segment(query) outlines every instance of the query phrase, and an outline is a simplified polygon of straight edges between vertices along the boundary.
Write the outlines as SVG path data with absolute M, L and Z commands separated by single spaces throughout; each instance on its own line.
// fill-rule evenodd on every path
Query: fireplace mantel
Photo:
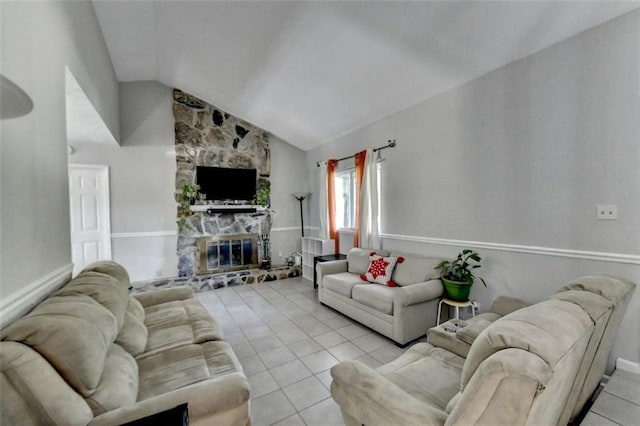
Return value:
M 262 212 L 268 210 L 266 207 L 247 204 L 233 204 L 229 205 L 209 204 L 204 204 L 200 205 L 194 205 L 190 206 L 190 210 L 194 212 L 219 213 L 247 213 Z

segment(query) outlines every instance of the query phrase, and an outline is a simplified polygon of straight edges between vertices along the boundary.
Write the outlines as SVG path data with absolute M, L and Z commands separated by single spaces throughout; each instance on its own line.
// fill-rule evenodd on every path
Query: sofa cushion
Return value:
M 129 301 L 123 325 L 120 330 L 116 338 L 115 343 L 119 344 L 129 353 L 135 357 L 144 352 L 147 344 L 148 334 L 148 330 L 144 323 L 144 310 L 138 301 L 134 297 L 129 297 Z
M 378 372 L 401 388 L 410 395 L 421 401 L 425 401 L 441 410 L 445 410 L 449 401 L 460 392 L 460 378 L 465 359 L 444 349 L 435 347 L 429 344 L 419 343 L 408 349 L 405 353 L 395 360 L 378 368 Z
M 404 262 L 397 264 L 392 276 L 393 281 L 399 286 L 402 286 L 440 278 L 441 274 L 440 271 L 434 268 L 443 260 L 438 258 L 423 257 L 412 255 L 408 255 L 397 252 L 392 252 L 391 256 L 400 256 L 404 257 Z
M 85 295 L 51 297 L 40 304 L 29 314 L 13 323 L 2 331 L 2 340 L 21 342 L 33 348 L 49 361 L 64 379 L 79 393 L 85 398 L 90 396 L 98 385 L 109 349 L 117 334 L 117 323 L 113 314 L 90 297 Z
M 122 327 L 128 303 L 128 292 L 115 277 L 101 273 L 89 271 L 85 271 L 80 274 L 70 281 L 62 288 L 55 293 L 54 296 L 60 296 L 80 294 L 85 295 L 90 297 L 110 311 L 115 317 L 118 324 L 118 328 Z
M 126 269 L 121 265 L 115 262 L 111 261 L 99 261 L 91 264 L 87 266 L 82 270 L 80 274 L 82 274 L 85 272 L 95 272 L 111 276 L 119 281 L 120 285 L 124 287 L 126 291 L 130 289 L 130 280 L 129 275 Z
M 352 297 L 354 301 L 361 303 L 385 314 L 392 315 L 393 311 L 394 290 L 392 287 L 367 284 L 360 284 L 353 287 L 352 293 Z
M 0 387 L 2 394 L 0 401 L 0 424 L 28 426 L 53 425 L 86 426 L 93 417 L 91 410 L 83 398 L 70 387 L 47 360 L 42 357 L 38 352 L 21 343 L 4 341 L 0 343 Z
M 466 320 L 467 325 L 456 333 L 456 338 L 469 345 L 472 345 L 474 341 L 482 331 L 495 321 L 500 318 L 500 315 L 490 312 L 482 313 L 473 318 Z
M 348 268 L 348 272 L 353 273 L 358 275 L 366 273 L 367 269 L 369 265 L 371 253 L 377 254 L 381 256 L 388 256 L 390 252 L 383 250 L 375 250 L 359 248 L 352 248 L 347 255 Z
M 145 318 L 145 310 L 141 303 L 140 303 L 138 299 L 132 296 L 129 296 L 129 302 L 127 306 L 127 311 L 142 322 L 144 322 Z
M 145 322 L 148 332 L 147 343 L 143 354 L 138 355 L 144 357 L 171 348 L 210 341 L 222 340 L 223 334 L 218 325 L 208 313 L 205 307 L 196 299 L 187 299 L 150 306 L 145 311 Z
M 242 372 L 242 368 L 231 347 L 228 343 L 219 341 L 184 346 L 161 352 L 138 361 L 139 371 L 139 389 L 138 400 L 143 400 L 181 388 L 205 380 L 237 372 Z M 238 389 L 229 389 L 228 392 L 242 391 Z
M 105 412 L 116 409 L 124 405 L 136 403 L 138 390 L 138 367 L 133 357 L 117 344 L 112 344 L 107 355 L 103 373 L 95 392 L 86 400 L 94 415 L 96 416 Z
M 331 274 L 324 276 L 322 284 L 325 289 L 332 291 L 346 297 L 351 298 L 352 296 L 352 288 L 356 285 L 363 283 L 359 275 L 347 272 L 343 272 L 341 273 Z
M 550 369 L 580 340 L 593 329 L 593 324 L 587 314 L 578 306 L 571 303 L 555 300 L 547 300 L 534 305 L 520 309 L 495 321 L 476 338 L 470 350 L 465 363 L 462 376 L 462 384 L 466 385 L 480 364 L 492 354 L 508 348 L 517 348 L 534 354 L 547 363 Z
M 626 297 L 636 287 L 632 282 L 624 279 L 608 276 L 599 275 L 597 276 L 585 276 L 571 282 L 557 291 L 558 293 L 570 290 L 593 292 L 614 303 L 618 303 Z

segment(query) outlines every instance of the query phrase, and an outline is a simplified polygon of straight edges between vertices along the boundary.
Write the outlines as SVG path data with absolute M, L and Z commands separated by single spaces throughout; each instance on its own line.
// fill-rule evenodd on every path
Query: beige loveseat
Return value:
M 497 425 L 565 425 L 578 414 L 602 377 L 613 340 L 635 285 L 628 281 L 607 276 L 591 276 L 578 279 L 564 287 L 546 301 L 518 309 L 494 321 L 488 320 L 485 329 L 473 340 L 466 358 L 451 351 L 446 344 L 440 347 L 433 342 L 416 344 L 396 360 L 373 370 L 356 361 L 344 361 L 332 367 L 331 394 L 340 406 L 346 425 L 469 425 L 474 424 Z
M 318 294 L 320 302 L 331 307 L 402 345 L 425 335 L 427 330 L 436 324 L 437 302 L 443 291 L 439 271 L 435 269 L 442 259 L 431 258 L 402 253 L 378 250 L 374 253 L 384 256 L 403 256 L 405 261 L 396 265 L 392 277 L 397 286 L 393 287 L 368 283 L 359 276 L 368 270 L 371 249 L 352 248 L 348 254 L 346 260 L 318 263 L 316 272 L 319 284 Z
M 128 295 L 129 278 L 125 269 L 114 262 L 101 262 L 90 266 L 26 315 L 2 330 L 0 346 L 1 380 L 1 425 L 118 425 L 155 414 L 187 402 L 191 424 L 249 425 L 249 384 L 230 345 L 223 341 L 220 329 L 189 287 L 176 287 L 132 296 Z

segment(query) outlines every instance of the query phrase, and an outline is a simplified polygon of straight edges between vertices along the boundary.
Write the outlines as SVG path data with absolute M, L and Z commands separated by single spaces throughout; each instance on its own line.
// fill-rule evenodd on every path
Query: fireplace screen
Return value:
M 199 274 L 208 273 L 240 269 L 244 269 L 258 266 L 257 257 L 257 236 L 249 234 L 244 235 L 227 235 L 212 237 L 199 238 L 200 257 Z

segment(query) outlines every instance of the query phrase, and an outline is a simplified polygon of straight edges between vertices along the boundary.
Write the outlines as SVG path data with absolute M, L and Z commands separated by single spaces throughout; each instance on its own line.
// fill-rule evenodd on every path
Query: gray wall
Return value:
M 276 213 L 271 234 L 272 244 L 272 263 L 283 263 L 283 257 L 287 257 L 293 252 L 301 250 L 300 206 L 298 201 L 293 197 L 293 192 L 307 192 L 305 154 L 306 153 L 274 136 L 270 136 L 270 146 L 272 162 L 271 167 L 271 185 L 272 189 L 271 200 L 272 207 Z M 304 210 L 305 221 L 309 221 L 309 211 Z M 305 199 L 303 207 L 308 209 L 308 203 Z
M 114 260 L 123 264 L 128 270 L 132 280 L 142 280 L 162 276 L 177 276 L 176 235 L 176 203 L 174 199 L 175 174 L 176 168 L 174 142 L 174 121 L 171 109 L 172 99 L 171 89 L 157 82 L 138 82 L 120 83 L 120 116 L 122 141 L 120 147 L 91 144 L 78 145 L 74 154 L 69 156 L 69 163 L 109 165 L 110 170 L 112 250 Z M 306 184 L 305 156 L 304 152 L 271 135 L 270 143 L 272 161 L 271 190 L 272 207 L 276 212 L 272 235 L 272 254 L 274 263 L 281 263 L 283 257 L 300 248 L 299 205 L 290 193 L 304 191 Z
M 67 266 L 71 263 L 69 220 L 68 180 L 66 152 L 65 91 L 65 65 L 69 68 L 114 136 L 119 139 L 117 105 L 118 93 L 115 75 L 91 2 L 13 2 L 3 1 L 1 7 L 1 41 L 2 73 L 22 87 L 31 96 L 35 108 L 25 117 L 1 121 L 0 214 L 0 288 L 3 299 Z
M 121 146 L 93 144 L 80 144 L 74 147 L 77 151 L 69 157 L 69 163 L 109 165 L 110 171 L 112 251 L 114 260 L 124 265 L 128 270 L 132 280 L 148 279 L 158 276 L 171 276 L 176 274 L 177 262 L 175 253 L 176 245 L 176 206 L 173 193 L 176 166 L 175 161 L 173 118 L 171 107 L 171 89 L 157 82 L 125 82 L 119 84 L 120 100 Z
M 485 307 L 496 294 L 511 294 L 532 301 L 541 300 L 566 281 L 584 274 L 609 273 L 627 277 L 640 284 L 640 85 L 639 77 L 640 51 L 640 11 L 635 11 L 384 119 L 307 153 L 309 187 L 317 193 L 317 161 L 351 154 L 365 147 L 380 146 L 388 139 L 397 139 L 399 147 L 384 152 L 382 171 L 382 228 L 386 248 L 451 257 L 464 246 L 479 247 L 486 266 L 481 270 L 490 287 L 475 286 L 472 294 Z M 635 362 L 640 361 L 640 290 L 635 292 L 613 353 Z M 596 221 L 596 204 L 618 204 L 618 221 Z M 585 256 L 594 260 L 579 259 L 581 250 L 605 254 Z M 350 235 L 342 239 L 342 251 L 348 250 Z M 311 210 L 317 225 L 317 202 Z M 566 249 L 559 254 L 550 249 Z

